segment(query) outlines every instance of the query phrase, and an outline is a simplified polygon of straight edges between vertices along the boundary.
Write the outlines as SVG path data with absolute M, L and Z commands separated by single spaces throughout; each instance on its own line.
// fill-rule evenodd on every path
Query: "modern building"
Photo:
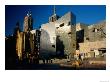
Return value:
M 42 24 L 40 29 L 41 31 L 40 46 L 40 55 L 41 53 L 42 57 L 46 58 L 44 57 L 52 57 L 50 56 L 54 57 L 52 56 L 57 57 L 62 57 L 62 58 L 66 56 L 66 58 L 71 58 L 69 57 L 75 54 L 76 46 L 76 32 L 75 34 L 76 28 L 75 29 L 76 25 L 75 27 L 76 23 L 76 19 L 75 15 L 71 12 L 66 13 L 64 16 L 60 17 L 56 15 L 55 10 L 54 8 L 54 14 L 50 17 L 49 18 L 49 22 L 45 24 Z

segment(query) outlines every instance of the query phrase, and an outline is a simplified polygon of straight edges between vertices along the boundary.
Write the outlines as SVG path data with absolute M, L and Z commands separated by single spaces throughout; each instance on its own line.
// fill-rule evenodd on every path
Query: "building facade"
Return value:
M 85 31 L 82 33 L 84 37 L 82 37 L 83 39 L 82 41 L 81 37 L 79 38 L 81 41 L 77 43 L 79 52 L 81 53 L 79 54 L 83 54 L 87 57 L 92 57 L 101 56 L 106 53 L 106 21 L 101 21 L 103 22 L 100 22 L 96 24 L 90 25 L 84 27 L 83 28 L 87 28 L 83 30 Z M 79 37 L 78 35 L 81 35 L 79 34 L 76 35 Z M 81 28 L 83 27 L 81 27 L 79 27 Z M 78 31 L 77 33 L 79 33 Z
M 50 17 L 49 18 L 49 22 L 45 24 L 42 24 L 41 27 L 41 32 L 40 45 L 41 43 L 40 47 L 40 51 L 41 55 L 42 55 L 45 57 L 54 55 L 53 56 L 57 55 L 55 56 L 57 57 L 61 57 L 68 56 L 69 59 L 70 55 L 74 55 L 75 54 L 76 46 L 76 35 L 75 31 L 76 29 L 75 27 L 76 23 L 76 19 L 75 15 L 72 14 L 72 12 L 68 12 L 68 13 L 61 17 L 60 17 L 55 14 Z
M 31 59 L 33 61 L 34 60 L 38 60 L 40 48 L 40 30 L 35 29 L 34 31 L 33 28 L 33 19 L 31 13 L 32 12 L 28 12 L 28 13 L 24 18 L 24 29 L 22 33 L 18 27 L 17 26 L 18 30 L 17 28 L 17 33 L 16 37 L 17 35 L 16 40 L 16 52 L 18 56 L 19 60 L 27 59 Z
M 18 28 L 17 32 L 16 49 L 19 59 L 30 58 L 33 60 L 34 59 L 45 59 L 60 58 L 73 59 L 81 54 L 85 54 L 90 57 L 91 57 L 91 52 L 95 54 L 96 53 L 103 54 L 101 53 L 106 53 L 106 22 L 104 21 L 100 23 L 91 25 L 81 23 L 77 23 L 76 25 L 76 16 L 71 12 L 69 12 L 64 15 L 60 17 L 55 13 L 55 8 L 54 11 L 53 15 L 49 17 L 49 22 L 44 24 L 42 24 L 40 29 L 34 29 L 33 31 L 33 19 L 30 11 L 24 18 L 24 29 L 22 33 Z

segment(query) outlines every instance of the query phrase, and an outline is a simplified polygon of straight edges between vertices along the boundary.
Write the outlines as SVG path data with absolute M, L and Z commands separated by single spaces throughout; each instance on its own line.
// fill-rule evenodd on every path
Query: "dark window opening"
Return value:
M 86 38 L 86 40 L 89 40 L 89 38 Z
M 70 34 L 71 34 L 71 32 L 67 33 Z
M 52 22 L 54 22 L 53 16 L 52 18 Z
M 57 37 L 59 38 L 61 36 L 58 35 Z
M 96 30 L 99 31 L 99 29 Z
M 70 22 L 68 22 L 68 27 L 70 24 Z
M 60 27 L 55 27 L 58 29 Z
M 55 48 L 55 45 L 52 45 L 53 48 Z
M 63 27 L 64 25 L 64 23 L 60 24 L 60 27 Z
M 95 32 L 95 28 L 94 28 L 92 32 Z
M 75 47 L 75 44 L 73 44 L 73 47 Z

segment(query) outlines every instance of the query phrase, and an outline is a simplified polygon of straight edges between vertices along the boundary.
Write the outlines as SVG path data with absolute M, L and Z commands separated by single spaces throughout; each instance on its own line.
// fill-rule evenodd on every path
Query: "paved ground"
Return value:
M 44 63 L 38 64 L 20 64 L 15 66 L 11 68 L 8 69 L 12 69 L 15 70 L 13 69 L 17 70 L 15 69 L 20 70 L 105 70 L 106 69 L 106 62 L 105 58 L 89 58 L 91 59 L 86 59 L 82 62 L 81 63 L 79 66 L 73 65 L 72 64 L 73 61 L 67 62 L 64 58 L 64 62 L 63 63 L 63 59 L 56 63 L 57 62 L 42 64 Z M 90 61 L 94 62 L 90 64 Z M 101 63 L 104 62 L 105 62 L 105 63 Z M 97 62 L 98 60 L 98 64 Z
M 74 69 L 81 70 L 106 70 L 106 62 L 105 58 L 89 58 L 91 59 L 86 59 L 80 62 L 79 66 L 68 64 L 70 63 L 62 64 L 61 63 L 62 66 L 67 67 L 73 67 Z M 74 61 L 73 60 L 73 62 L 74 62 Z

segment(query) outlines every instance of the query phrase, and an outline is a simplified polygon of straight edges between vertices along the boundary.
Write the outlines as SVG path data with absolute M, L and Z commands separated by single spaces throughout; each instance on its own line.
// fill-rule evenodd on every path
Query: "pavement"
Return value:
M 86 59 L 82 61 L 82 62 L 78 65 L 71 64 L 75 61 L 68 61 L 67 59 L 67 61 L 64 59 L 65 60 L 61 59 L 60 61 L 56 62 L 56 61 L 52 63 L 47 63 L 43 64 L 45 63 L 35 64 L 19 64 L 15 66 L 13 66 L 15 67 L 10 69 L 15 70 L 106 70 L 106 61 L 105 58 L 89 58 L 91 59 Z M 96 63 L 90 63 L 91 61 L 94 62 Z M 101 63 L 101 62 L 105 62 L 105 63 Z

